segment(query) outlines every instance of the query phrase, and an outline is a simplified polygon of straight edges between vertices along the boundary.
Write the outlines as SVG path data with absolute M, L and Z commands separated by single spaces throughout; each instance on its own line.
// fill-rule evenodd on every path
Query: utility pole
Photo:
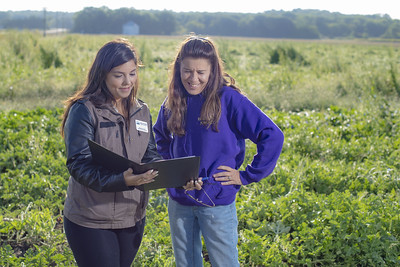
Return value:
M 44 18 L 43 25 L 43 35 L 45 38 L 46 34 L 46 8 L 44 8 L 43 11 Z

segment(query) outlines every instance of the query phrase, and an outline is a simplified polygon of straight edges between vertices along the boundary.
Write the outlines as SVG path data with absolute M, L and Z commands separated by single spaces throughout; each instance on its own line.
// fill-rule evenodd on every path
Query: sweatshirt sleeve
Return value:
M 157 149 L 160 155 L 165 159 L 171 159 L 170 147 L 172 140 L 172 138 L 170 132 L 167 127 L 167 119 L 164 111 L 165 111 L 164 105 L 162 105 L 159 112 L 157 120 L 153 128 L 155 136 L 156 146 L 157 144 Z
M 152 124 L 152 119 L 150 115 L 150 126 L 151 124 L 150 131 L 150 137 L 148 145 L 145 153 L 142 159 L 142 163 L 147 163 L 159 160 L 162 160 L 162 158 L 160 154 L 158 152 L 156 146 L 153 129 Z
M 88 187 L 97 192 L 110 192 L 123 191 L 133 189 L 130 187 L 126 186 L 123 173 L 115 174 L 102 167 L 92 163 L 92 157 L 88 143 L 88 139 L 94 140 L 94 131 L 93 120 L 88 109 L 84 104 L 76 103 L 71 108 L 66 123 L 64 131 L 64 137 L 67 153 L 67 167 L 70 174 L 76 181 L 83 185 Z
M 257 182 L 271 174 L 276 165 L 282 149 L 284 138 L 283 132 L 279 128 L 269 117 L 246 97 L 241 95 L 240 102 L 235 107 L 232 119 L 234 127 L 243 138 L 248 139 L 255 143 L 257 148 L 257 152 L 254 156 L 252 162 L 247 166 L 245 170 L 240 172 L 242 183 L 245 185 L 255 182 Z

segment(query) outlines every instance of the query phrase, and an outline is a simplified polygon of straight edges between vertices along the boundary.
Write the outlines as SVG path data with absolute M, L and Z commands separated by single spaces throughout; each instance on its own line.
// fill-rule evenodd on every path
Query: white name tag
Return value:
M 138 120 L 135 120 L 136 124 L 136 129 L 139 131 L 143 132 L 148 133 L 148 126 L 147 122 Z

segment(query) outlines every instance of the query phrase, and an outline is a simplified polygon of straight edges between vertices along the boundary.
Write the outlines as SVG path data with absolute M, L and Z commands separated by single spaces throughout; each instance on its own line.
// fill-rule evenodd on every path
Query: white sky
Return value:
M 396 0 L 329 0 L 237 0 L 203 0 L 199 1 L 187 0 L 111 0 L 33 0 L 2 0 L 0 7 L 0 11 L 42 10 L 53 11 L 76 12 L 81 10 L 86 7 L 97 7 L 106 6 L 111 9 L 117 9 L 123 7 L 132 7 L 139 10 L 171 10 L 176 12 L 189 11 L 212 12 L 234 12 L 255 13 L 273 10 L 279 10 L 290 11 L 297 8 L 304 9 L 313 9 L 326 10 L 332 12 L 339 12 L 343 14 L 358 14 L 362 15 L 383 14 L 387 14 L 393 19 L 400 19 L 400 9 Z

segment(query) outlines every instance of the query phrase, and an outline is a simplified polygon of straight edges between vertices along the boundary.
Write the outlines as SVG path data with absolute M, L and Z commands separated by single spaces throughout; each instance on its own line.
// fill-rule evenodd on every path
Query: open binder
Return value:
M 197 179 L 199 171 L 200 157 L 196 156 L 191 156 L 166 160 L 162 160 L 149 163 L 137 163 L 126 158 L 111 151 L 97 143 L 89 139 L 87 140 L 92 154 L 92 158 L 95 163 L 115 172 L 122 172 L 132 167 L 134 173 L 137 174 L 143 173 L 151 169 L 158 171 L 158 176 L 156 177 L 154 182 L 135 187 L 143 191 L 164 188 L 172 188 L 184 186 L 189 180 Z

